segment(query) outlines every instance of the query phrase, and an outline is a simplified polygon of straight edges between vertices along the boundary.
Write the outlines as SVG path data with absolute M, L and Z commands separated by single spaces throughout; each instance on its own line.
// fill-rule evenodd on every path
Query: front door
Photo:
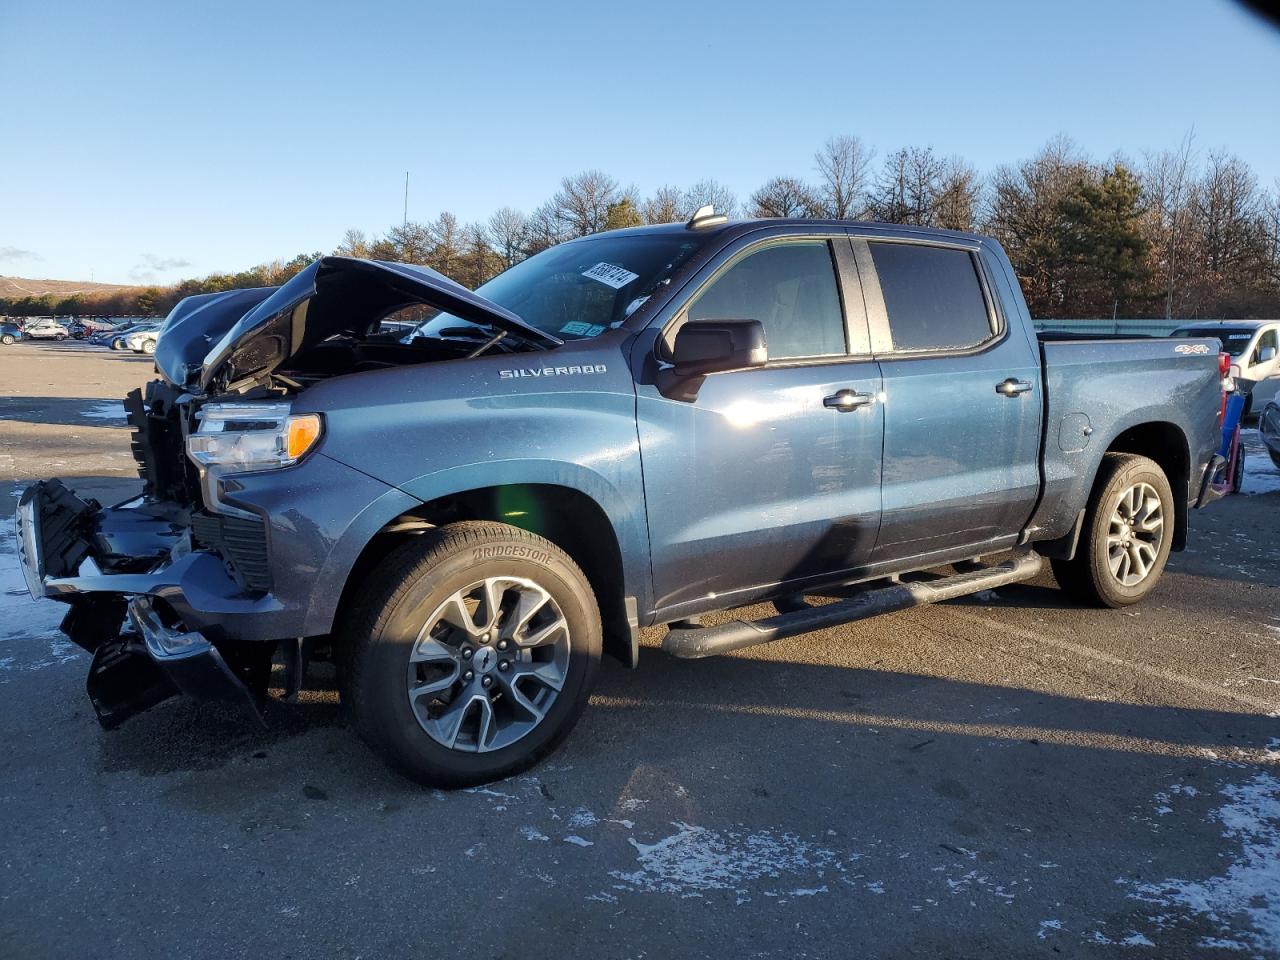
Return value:
M 639 383 L 637 411 L 652 554 L 655 605 L 668 619 L 704 608 L 727 606 L 776 589 L 779 584 L 821 576 L 865 562 L 874 545 L 880 510 L 880 451 L 883 427 L 880 369 L 869 355 L 864 311 L 853 265 L 847 239 L 809 236 L 744 243 L 693 283 L 695 292 L 667 327 L 687 319 L 758 319 L 764 325 L 769 361 L 766 367 L 707 375 L 693 400 L 666 398 L 654 385 Z M 853 306 L 846 323 L 841 291 Z

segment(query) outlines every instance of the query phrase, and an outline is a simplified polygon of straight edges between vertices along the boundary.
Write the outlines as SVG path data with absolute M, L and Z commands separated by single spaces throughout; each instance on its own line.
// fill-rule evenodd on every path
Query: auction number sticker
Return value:
M 638 278 L 637 274 L 626 269 L 606 262 L 600 262 L 587 270 L 583 271 L 582 275 L 607 285 L 615 289 L 619 289 Z

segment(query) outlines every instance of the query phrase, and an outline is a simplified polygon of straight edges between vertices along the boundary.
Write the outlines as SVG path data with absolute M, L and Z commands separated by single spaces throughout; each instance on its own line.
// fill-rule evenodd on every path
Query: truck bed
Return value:
M 1218 343 L 1205 339 L 1102 335 L 1083 336 L 1038 333 L 1044 373 L 1044 434 L 1042 444 L 1043 493 L 1030 523 L 1031 539 L 1046 540 L 1068 535 L 1088 498 L 1102 455 L 1118 441 L 1123 448 L 1125 431 L 1140 424 L 1163 424 L 1163 443 L 1174 444 L 1185 466 L 1180 475 L 1168 477 L 1180 507 L 1196 497 L 1201 476 L 1218 445 L 1221 380 L 1218 368 Z

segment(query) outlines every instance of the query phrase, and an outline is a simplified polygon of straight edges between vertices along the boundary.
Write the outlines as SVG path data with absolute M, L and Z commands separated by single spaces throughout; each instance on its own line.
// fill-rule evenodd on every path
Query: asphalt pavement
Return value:
M 271 957 L 700 958 L 1280 957 L 1280 477 L 1251 436 L 1247 490 L 1194 515 L 1189 551 L 1176 555 L 1149 602 L 1124 612 L 1079 608 L 1059 593 L 1051 578 L 702 661 L 678 662 L 660 652 L 661 630 L 647 632 L 638 671 L 606 662 L 592 705 L 562 750 L 523 777 L 453 794 L 416 787 L 386 769 L 343 723 L 331 674 L 321 665 L 298 705 L 270 703 L 266 730 L 226 707 L 173 699 L 109 733 L 99 729 L 83 689 L 88 658 L 56 632 L 61 607 L 27 598 L 7 525 L 0 538 L 0 958 Z M 12 505 L 25 482 L 54 475 L 106 503 L 138 489 L 119 397 L 151 375 L 150 360 L 66 342 L 0 348 L 0 497 Z

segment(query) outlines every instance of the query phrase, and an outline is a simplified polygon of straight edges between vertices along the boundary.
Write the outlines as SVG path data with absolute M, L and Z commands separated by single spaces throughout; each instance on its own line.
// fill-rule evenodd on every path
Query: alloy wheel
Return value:
M 425 733 L 446 748 L 471 752 L 486 752 L 506 748 L 530 733 L 540 724 L 563 688 L 568 670 L 571 638 L 566 617 L 550 593 L 531 579 L 503 575 L 477 581 L 452 594 L 428 617 L 411 650 L 407 672 L 409 705 Z
M 1112 576 L 1124 587 L 1133 587 L 1145 580 L 1154 567 L 1159 556 L 1164 535 L 1163 511 L 1158 493 L 1149 483 L 1138 482 L 1122 493 L 1110 519 L 1106 542 L 1108 563 Z

